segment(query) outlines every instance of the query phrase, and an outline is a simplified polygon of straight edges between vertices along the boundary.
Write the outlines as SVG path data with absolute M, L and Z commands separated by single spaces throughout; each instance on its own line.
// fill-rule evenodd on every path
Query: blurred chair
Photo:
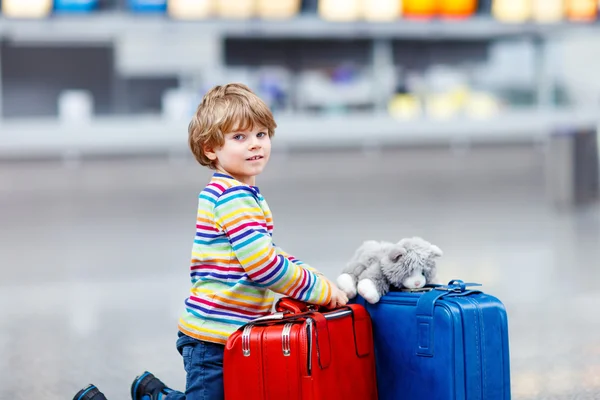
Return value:
M 529 20 L 532 16 L 532 0 L 494 0 L 492 7 L 493 16 L 500 21 L 510 23 L 521 23 Z
M 167 0 L 128 0 L 128 4 L 130 9 L 135 12 L 165 12 L 167 7 Z
M 439 9 L 437 0 L 403 0 L 403 13 L 406 18 L 423 19 L 430 19 L 435 17 L 438 13 Z
M 254 17 L 256 12 L 256 0 L 216 0 L 216 11 L 217 15 L 223 18 L 236 19 L 249 19 Z
M 69 12 L 86 13 L 91 12 L 98 8 L 98 0 L 54 0 L 54 7 L 55 11 L 62 12 Z
M 534 21 L 542 23 L 553 23 L 562 21 L 565 17 L 565 4 L 564 0 L 533 0 L 532 13 L 532 17 Z
M 402 14 L 402 0 L 363 0 L 363 5 L 364 19 L 370 21 L 385 21 L 387 22 L 397 20 Z
M 18 18 L 43 18 L 51 14 L 53 4 L 51 0 L 3 0 L 2 5 L 2 14 L 7 17 Z
M 459 19 L 468 18 L 475 14 L 477 7 L 477 0 L 442 0 L 439 6 L 440 7 L 439 12 L 440 16 L 444 18 L 455 19 Z
M 257 9 L 257 15 L 262 18 L 267 19 L 285 19 L 294 17 L 300 12 L 301 4 L 301 0 L 258 0 Z
M 320 0 L 318 6 L 319 15 L 323 20 L 342 22 L 355 21 L 360 19 L 362 15 L 362 0 Z
M 566 10 L 567 18 L 572 21 L 579 21 L 584 22 L 595 21 L 597 17 L 598 5 L 596 0 L 566 0 Z
M 212 16 L 215 11 L 215 0 L 169 0 L 167 11 L 170 16 L 176 19 L 188 20 L 203 19 Z

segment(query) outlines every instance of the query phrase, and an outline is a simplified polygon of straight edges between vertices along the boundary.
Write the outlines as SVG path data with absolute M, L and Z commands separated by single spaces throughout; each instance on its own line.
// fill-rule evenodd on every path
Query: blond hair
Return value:
M 226 85 L 214 87 L 206 93 L 189 125 L 188 131 L 189 135 L 189 146 L 196 159 L 201 165 L 216 169 L 216 160 L 210 160 L 205 153 L 205 149 L 212 149 L 221 147 L 224 143 L 224 134 L 236 131 L 243 131 L 259 126 L 266 128 L 269 137 L 273 137 L 276 126 L 273 116 L 267 105 L 245 85 L 237 83 L 231 83 Z

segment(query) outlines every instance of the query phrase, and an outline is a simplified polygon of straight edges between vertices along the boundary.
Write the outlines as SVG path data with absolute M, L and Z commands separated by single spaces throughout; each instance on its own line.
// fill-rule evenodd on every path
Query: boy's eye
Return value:
M 257 135 L 257 137 L 261 138 L 267 135 L 266 134 L 265 132 L 259 132 Z
M 232 137 L 234 138 L 232 139 L 237 140 L 242 140 L 244 137 L 244 135 L 240 134 L 238 134 Z

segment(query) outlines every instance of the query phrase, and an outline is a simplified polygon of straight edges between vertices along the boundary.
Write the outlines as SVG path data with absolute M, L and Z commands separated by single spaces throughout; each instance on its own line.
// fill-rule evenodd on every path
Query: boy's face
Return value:
M 271 141 L 266 128 L 258 126 L 245 131 L 235 131 L 224 135 L 224 143 L 222 147 L 205 152 L 209 158 L 217 160 L 217 169 L 225 173 L 230 175 L 239 181 L 249 185 L 255 185 L 255 177 L 261 173 L 269 160 L 271 148 Z

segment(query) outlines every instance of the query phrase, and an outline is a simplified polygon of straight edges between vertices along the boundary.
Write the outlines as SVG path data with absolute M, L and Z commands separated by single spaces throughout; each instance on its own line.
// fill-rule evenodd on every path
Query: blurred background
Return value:
M 147 368 L 173 387 L 184 388 L 185 377 L 180 356 L 175 349 L 176 325 L 188 288 L 188 265 L 194 232 L 197 195 L 212 173 L 195 163 L 187 147 L 187 125 L 202 95 L 213 85 L 236 81 L 249 85 L 272 107 L 278 124 L 270 165 L 257 182 L 275 214 L 275 242 L 333 279 L 364 239 L 395 240 L 416 234 L 438 245 L 445 253 L 439 262 L 441 280 L 459 279 L 483 283 L 483 290 L 502 299 L 509 313 L 513 399 L 600 399 L 600 209 L 598 205 L 598 126 L 600 91 L 599 0 L 4 0 L 0 0 L 0 399 L 69 399 L 85 384 L 93 381 L 111 399 L 127 399 L 131 379 Z

